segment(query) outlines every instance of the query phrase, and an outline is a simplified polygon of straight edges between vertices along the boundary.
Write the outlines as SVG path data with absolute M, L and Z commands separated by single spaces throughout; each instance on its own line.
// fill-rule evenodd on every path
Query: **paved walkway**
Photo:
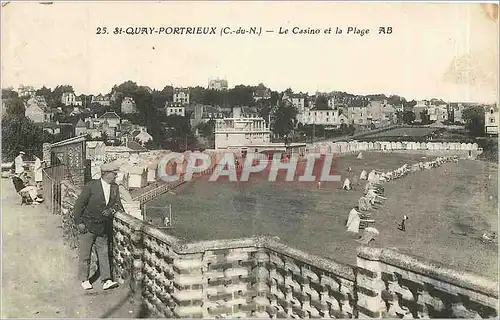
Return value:
M 89 292 L 84 292 L 76 278 L 77 262 L 77 254 L 63 243 L 61 224 L 61 217 L 50 214 L 44 205 L 20 206 L 20 197 L 16 194 L 10 179 L 1 178 L 2 194 L 2 302 L 1 318 L 101 318 L 105 317 L 134 318 L 141 317 L 138 305 L 132 303 L 126 285 L 114 290 L 102 291 L 99 281 L 94 284 L 94 289 Z

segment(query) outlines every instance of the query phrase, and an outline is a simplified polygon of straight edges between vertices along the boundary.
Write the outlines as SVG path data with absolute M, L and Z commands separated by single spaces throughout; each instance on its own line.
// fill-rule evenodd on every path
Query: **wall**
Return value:
M 380 317 L 385 316 L 400 317 L 409 315 L 423 317 L 496 317 L 498 308 L 498 291 L 496 282 L 465 273 L 452 270 L 389 250 L 365 247 L 359 250 L 357 266 L 345 265 L 289 247 L 276 238 L 264 236 L 244 239 L 220 240 L 185 243 L 145 223 L 141 224 L 130 216 L 120 215 L 115 218 L 115 240 L 121 249 L 115 253 L 118 275 L 123 281 L 133 274 L 133 287 L 149 311 L 151 316 L 203 318 L 212 317 L 306 318 L 317 317 Z
M 359 292 L 359 300 L 365 303 L 358 303 L 359 309 L 371 316 L 383 315 L 395 318 L 406 316 L 424 318 L 493 318 L 498 316 L 498 283 L 474 275 L 449 269 L 444 266 L 419 260 L 392 250 L 364 247 L 359 250 L 357 258 L 357 266 L 370 272 L 358 278 Z M 361 292 L 367 296 L 361 299 Z
M 217 317 L 303 318 L 320 317 L 421 317 L 440 318 L 463 317 L 496 317 L 498 313 L 498 291 L 497 282 L 474 275 L 454 270 L 391 250 L 366 247 L 359 248 L 356 266 L 347 265 L 307 253 L 288 246 L 275 237 L 264 236 L 241 239 L 218 240 L 187 243 L 164 233 L 158 229 L 127 214 L 118 213 L 115 217 L 113 227 L 112 263 L 115 279 L 130 286 L 137 299 L 144 304 L 151 316 L 212 318 Z M 74 246 L 77 235 L 73 221 L 73 205 L 80 190 L 66 181 L 62 181 L 62 220 L 64 237 Z M 95 269 L 95 255 L 91 262 Z

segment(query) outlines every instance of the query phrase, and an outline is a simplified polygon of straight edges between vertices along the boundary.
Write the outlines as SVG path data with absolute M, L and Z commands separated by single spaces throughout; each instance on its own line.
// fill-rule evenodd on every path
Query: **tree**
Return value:
M 254 90 L 252 87 L 243 85 L 238 85 L 233 88 L 227 91 L 227 98 L 229 105 L 236 106 L 254 106 L 254 101 L 253 96 Z M 225 92 L 220 92 L 223 94 Z
M 325 96 L 321 95 L 316 98 L 315 105 L 317 110 L 326 110 L 330 109 L 328 105 L 328 98 Z
M 9 115 L 19 117 L 24 117 L 25 115 L 25 105 L 23 101 L 19 98 L 16 96 L 14 97 L 9 99 L 5 101 L 6 107 L 6 114 Z
M 290 103 L 285 102 L 281 101 L 276 109 L 274 117 L 275 121 L 272 129 L 273 133 L 274 133 L 281 137 L 288 133 L 295 127 L 296 117 L 298 113 L 297 109 Z
M 51 100 L 52 96 L 52 91 L 51 89 L 44 86 L 43 87 L 37 90 L 36 91 L 36 95 L 44 97 L 44 98 L 47 103 Z
M 173 143 L 173 146 L 181 150 L 186 150 L 191 146 L 196 143 L 196 138 L 194 135 L 188 118 L 176 115 L 172 115 L 165 118 L 164 125 L 170 128 L 169 133 L 168 139 Z
M 472 106 L 464 109 L 462 113 L 462 117 L 466 123 L 466 128 L 470 135 L 475 137 L 479 137 L 484 136 L 484 129 L 485 125 L 484 118 L 485 117 L 484 113 L 484 109 L 480 106 Z
M 62 95 L 67 92 L 74 93 L 74 90 L 72 86 L 68 85 L 58 85 L 52 92 L 50 98 L 47 102 L 51 108 L 58 107 L 61 102 Z
M 11 89 L 2 89 L 2 100 L 16 99 L 19 98 L 18 93 L 15 91 Z
M 426 125 L 430 123 L 430 117 L 428 113 L 428 110 L 426 109 L 424 110 L 420 113 L 423 126 L 424 125 Z
M 209 121 L 205 122 L 203 122 L 197 125 L 197 128 L 201 136 L 210 140 L 214 138 L 215 120 L 211 119 Z
M 205 100 L 205 93 L 206 89 L 202 87 L 198 86 L 189 89 L 190 98 L 190 102 L 196 104 L 203 104 Z
M 408 101 L 404 100 L 403 104 L 404 108 L 410 108 L 414 107 L 417 103 L 418 102 L 414 100 Z
M 404 104 L 404 103 L 406 100 L 404 98 L 397 95 L 392 95 L 387 99 L 387 103 L 391 105 L 399 105 Z
M 353 124 L 350 124 L 348 127 L 348 131 L 350 135 L 353 135 L 355 133 L 356 129 Z
M 2 120 L 2 156 L 3 160 L 10 161 L 21 151 L 25 151 L 28 154 L 41 154 L 43 149 L 43 142 L 52 142 L 54 137 L 49 133 L 38 127 L 29 119 L 23 116 L 11 115 L 6 115 Z
M 402 115 L 402 119 L 403 123 L 407 124 L 411 124 L 415 121 L 416 117 L 413 111 L 404 111 Z

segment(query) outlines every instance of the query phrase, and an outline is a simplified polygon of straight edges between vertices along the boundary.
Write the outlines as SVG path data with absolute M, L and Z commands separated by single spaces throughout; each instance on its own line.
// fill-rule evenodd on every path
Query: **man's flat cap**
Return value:
M 119 166 L 113 163 L 106 163 L 101 166 L 101 172 L 114 172 L 119 171 Z

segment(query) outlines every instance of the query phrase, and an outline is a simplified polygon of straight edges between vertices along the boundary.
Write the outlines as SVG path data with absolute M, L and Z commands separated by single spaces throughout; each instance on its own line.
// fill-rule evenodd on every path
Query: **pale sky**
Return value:
M 170 84 L 177 86 L 207 86 L 209 78 L 226 78 L 230 87 L 238 84 L 255 85 L 261 82 L 275 90 L 284 90 L 289 87 L 294 90 L 312 93 L 338 90 L 361 94 L 380 93 L 401 95 L 409 99 L 442 98 L 448 101 L 496 102 L 498 98 L 498 22 L 488 18 L 480 4 L 414 3 L 252 2 L 94 2 L 74 3 L 56 2 L 50 6 L 33 3 L 11 2 L 2 9 L 2 87 L 25 85 L 54 87 L 61 84 L 71 84 L 77 93 L 93 94 L 110 92 L 112 86 L 129 80 L 158 89 Z M 117 27 L 211 26 L 220 29 L 227 26 L 232 28 L 256 26 L 276 31 L 258 36 L 231 35 L 227 36 L 185 35 L 96 35 L 96 28 L 106 26 L 111 33 Z M 342 35 L 277 35 L 278 29 L 295 27 L 323 29 L 337 26 L 345 30 Z M 370 34 L 364 36 L 344 34 L 349 26 L 370 30 Z M 392 35 L 378 35 L 378 26 L 393 26 Z

